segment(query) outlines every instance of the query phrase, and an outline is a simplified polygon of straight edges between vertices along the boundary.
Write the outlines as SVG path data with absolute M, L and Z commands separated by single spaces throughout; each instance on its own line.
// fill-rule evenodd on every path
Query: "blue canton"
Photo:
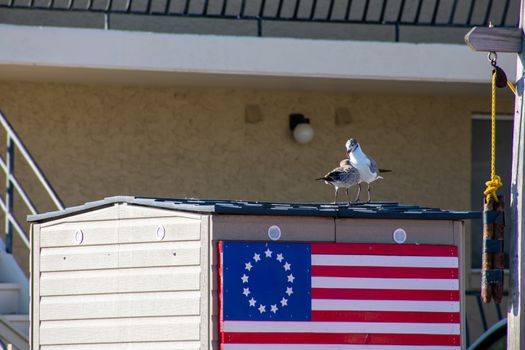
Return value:
M 311 320 L 311 253 L 309 244 L 297 243 L 232 242 L 223 242 L 223 259 L 222 264 L 223 286 L 223 320 L 267 320 L 300 321 Z

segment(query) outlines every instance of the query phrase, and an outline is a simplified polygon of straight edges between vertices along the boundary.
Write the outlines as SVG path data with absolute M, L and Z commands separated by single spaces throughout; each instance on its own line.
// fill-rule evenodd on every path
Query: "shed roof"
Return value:
M 117 203 L 125 203 L 142 206 L 197 213 L 206 214 L 253 215 L 286 216 L 302 216 L 348 218 L 399 219 L 422 220 L 452 220 L 477 219 L 481 217 L 480 212 L 447 210 L 388 202 L 359 203 L 345 204 L 307 203 L 276 203 L 235 200 L 189 199 L 157 198 L 126 196 L 115 196 L 58 211 L 28 216 L 28 222 L 42 222 L 69 216 L 113 205 Z

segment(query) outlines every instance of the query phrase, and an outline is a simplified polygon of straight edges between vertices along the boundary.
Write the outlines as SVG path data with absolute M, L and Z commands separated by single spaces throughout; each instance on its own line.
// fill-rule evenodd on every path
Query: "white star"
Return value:
M 293 283 L 295 278 L 293 275 L 294 274 L 291 274 L 287 276 L 288 280 L 288 282 Z
M 258 309 L 261 314 L 265 312 L 266 312 L 265 305 L 260 304 L 259 308 Z
M 286 299 L 283 297 L 280 302 L 283 307 L 286 306 L 287 306 L 288 299 Z
M 241 279 L 243 283 L 244 285 L 244 283 L 248 283 L 249 276 L 248 276 L 244 274 L 243 275 L 241 278 Z M 289 279 L 289 276 L 288 277 Z
M 276 304 L 272 305 L 271 306 L 271 312 L 275 313 L 274 314 L 276 313 L 278 309 Z
M 281 254 L 277 254 L 276 260 L 278 260 L 279 262 L 283 262 L 282 261 L 284 258 L 282 252 Z
M 243 293 L 241 294 L 243 294 L 247 297 L 250 293 L 250 292 L 249 288 L 243 288 Z
M 267 249 L 265 252 L 265 256 L 271 258 L 273 252 L 268 248 Z
M 249 263 L 245 263 L 245 269 L 249 271 L 251 271 L 251 269 L 253 266 L 252 267 L 251 262 L 247 262 Z
M 254 262 L 258 262 L 260 259 L 260 254 L 255 253 L 253 257 L 253 259 L 256 261 Z
M 285 293 L 288 294 L 289 297 L 292 293 L 293 295 L 293 288 L 291 287 L 287 287 L 287 289 Z
M 291 263 L 290 265 L 287 261 L 283 266 L 285 271 L 287 271 L 291 269 Z
M 256 301 L 253 297 L 249 300 L 249 306 L 251 307 L 255 307 Z

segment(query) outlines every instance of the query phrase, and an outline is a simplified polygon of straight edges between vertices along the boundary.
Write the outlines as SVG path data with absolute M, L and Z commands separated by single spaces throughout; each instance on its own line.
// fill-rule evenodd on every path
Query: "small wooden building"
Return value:
M 221 341 L 225 343 L 224 349 L 252 349 L 235 341 L 235 334 L 225 328 L 227 315 L 220 304 L 229 292 L 223 284 L 227 273 L 220 274 L 219 248 L 242 242 L 263 242 L 268 248 L 266 257 L 281 244 L 300 242 L 316 244 L 312 250 L 333 249 L 319 243 L 341 243 L 353 251 L 366 251 L 376 254 L 370 261 L 380 260 L 382 255 L 418 256 L 431 264 L 416 271 L 440 281 L 445 279 L 439 273 L 450 273 L 449 280 L 458 285 L 443 298 L 455 304 L 444 316 L 451 318 L 437 323 L 451 323 L 456 331 L 447 328 L 442 343 L 448 349 L 464 349 L 464 219 L 479 217 L 479 213 L 450 211 L 389 203 L 356 204 L 352 206 L 320 204 L 265 203 L 240 201 L 114 197 L 59 211 L 28 217 L 31 224 L 31 349 L 53 350 L 168 349 L 219 349 Z M 371 339 L 389 343 L 374 336 L 374 328 L 382 323 L 354 310 L 352 315 L 360 321 L 350 325 L 346 332 L 356 334 L 352 341 L 372 344 Z M 407 341 L 406 349 L 425 348 L 422 338 L 426 333 L 413 324 L 432 313 L 425 309 L 413 319 L 405 320 L 417 335 Z M 414 299 L 437 300 L 434 294 L 446 292 L 446 287 L 436 287 L 437 293 L 427 295 L 416 286 L 396 304 L 409 310 Z M 455 264 L 446 270 L 434 264 L 438 250 L 450 255 Z M 409 285 L 420 280 L 409 280 L 414 272 L 409 267 L 400 267 L 400 281 Z M 380 275 L 397 266 L 395 262 L 390 266 L 369 269 L 372 277 L 390 277 Z M 255 314 L 277 315 L 277 307 L 268 305 L 264 313 L 262 303 Z M 370 286 L 358 286 L 375 300 L 379 298 Z M 397 288 L 392 288 L 389 305 L 396 301 Z M 249 302 L 239 291 L 239 305 Z M 394 309 L 390 309 L 388 317 L 397 315 Z M 249 276 L 242 274 L 242 283 L 246 283 Z M 429 336 L 435 338 L 441 336 L 432 331 Z M 359 330 L 363 325 L 370 329 L 365 332 Z M 294 277 L 288 277 L 288 283 L 293 283 Z M 395 333 L 395 327 L 385 325 Z

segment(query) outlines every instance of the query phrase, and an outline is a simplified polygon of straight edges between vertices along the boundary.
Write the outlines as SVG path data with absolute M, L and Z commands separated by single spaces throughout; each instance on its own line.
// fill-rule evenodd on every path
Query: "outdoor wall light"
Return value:
M 314 131 L 310 123 L 309 119 L 302 114 L 290 114 L 289 119 L 290 130 L 292 131 L 294 139 L 299 143 L 304 144 L 311 142 L 314 136 Z

